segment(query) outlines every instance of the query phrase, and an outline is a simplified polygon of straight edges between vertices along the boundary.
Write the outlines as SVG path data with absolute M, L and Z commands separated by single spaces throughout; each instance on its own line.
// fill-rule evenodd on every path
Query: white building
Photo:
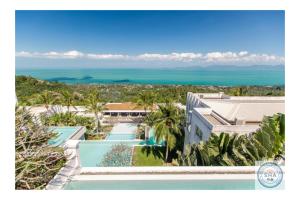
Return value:
M 230 133 L 247 134 L 255 131 L 259 128 L 259 124 L 262 120 L 264 116 L 270 116 L 277 113 L 284 113 L 284 97 L 254 96 L 229 96 L 222 93 L 189 93 L 187 95 L 186 111 L 187 117 L 187 126 L 185 136 L 185 144 L 199 143 L 200 140 L 208 140 L 212 132 L 218 134 L 222 132 Z

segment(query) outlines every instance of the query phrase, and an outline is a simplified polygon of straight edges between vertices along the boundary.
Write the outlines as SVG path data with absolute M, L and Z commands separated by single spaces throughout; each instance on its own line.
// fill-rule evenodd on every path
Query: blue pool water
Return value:
M 120 141 L 122 142 L 115 140 L 106 140 L 102 141 L 81 141 L 79 145 L 80 161 L 82 167 L 97 167 L 101 166 L 101 162 L 105 155 L 106 154 L 111 150 L 114 145 L 121 144 L 131 146 L 140 144 L 140 141 L 133 141 L 135 140 L 129 141 Z
M 152 128 L 150 131 L 150 137 L 148 141 L 142 140 L 136 140 L 136 135 L 137 125 L 129 123 L 122 123 L 114 126 L 110 134 L 106 138 L 105 140 L 95 141 L 81 141 L 79 145 L 80 161 L 82 167 L 96 167 L 101 166 L 101 162 L 105 155 L 111 150 L 114 145 L 120 144 L 124 144 L 132 147 L 135 145 L 157 145 L 154 136 L 154 131 Z M 164 144 L 161 142 L 157 144 Z
M 104 180 L 97 180 L 93 181 L 72 181 L 63 188 L 66 190 L 125 190 L 251 190 L 255 189 L 255 184 L 254 180 Z
M 105 140 L 99 141 L 82 141 L 79 145 L 80 158 L 80 162 L 82 167 L 94 167 L 101 166 L 101 162 L 105 155 L 111 150 L 114 145 L 120 144 L 124 144 L 132 147 L 134 145 L 140 144 L 141 141 L 137 140 L 135 140 L 136 136 L 137 125 L 136 124 L 126 123 L 119 123 L 121 124 L 116 124 L 113 128 L 110 134 L 109 133 Z
M 132 133 L 134 134 L 109 134 L 106 138 L 106 140 L 134 140 L 136 138 L 136 134 Z
M 72 127 L 64 126 L 62 127 L 50 127 L 49 130 L 50 131 L 57 133 L 57 136 L 54 138 L 49 140 L 48 143 L 49 145 L 54 146 L 59 146 L 66 142 L 70 137 L 80 129 L 80 127 Z

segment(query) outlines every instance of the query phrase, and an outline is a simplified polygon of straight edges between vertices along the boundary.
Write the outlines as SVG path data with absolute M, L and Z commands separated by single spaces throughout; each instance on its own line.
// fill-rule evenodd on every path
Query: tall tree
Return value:
M 49 111 L 50 106 L 54 104 L 59 102 L 60 99 L 59 94 L 59 93 L 54 92 L 46 90 L 45 90 L 41 93 L 36 95 L 35 97 L 38 101 L 40 103 L 44 105 L 47 111 Z
M 70 108 L 71 106 L 76 109 L 75 104 L 74 106 L 74 102 L 77 100 L 81 100 L 82 99 L 82 95 L 80 93 L 76 92 L 71 93 L 68 91 L 63 91 L 61 94 L 61 101 L 63 105 L 67 106 L 67 112 L 70 112 Z
M 176 143 L 176 135 L 177 135 L 181 134 L 180 129 L 180 120 L 181 118 L 179 109 L 176 107 L 170 102 L 166 103 L 168 104 L 163 105 L 159 105 L 159 110 L 154 113 L 153 114 L 153 121 L 152 121 L 155 132 L 155 137 L 157 141 L 165 140 L 166 146 L 165 162 L 169 161 L 168 160 L 169 151 L 173 149 L 175 147 Z
M 140 92 L 138 95 L 137 103 L 138 105 L 143 107 L 145 112 L 148 110 L 151 110 L 152 113 L 155 102 L 156 97 L 154 93 L 153 92 L 149 92 L 145 91 L 147 92 Z
M 92 91 L 94 92 L 90 93 L 86 99 L 86 103 L 87 111 L 93 113 L 96 119 L 96 125 L 97 123 L 96 130 L 98 134 L 99 132 L 101 127 L 101 123 L 100 120 L 102 116 L 101 114 L 104 109 L 104 104 L 102 103 L 100 103 L 100 95 L 98 91 Z M 99 115 L 100 113 L 100 117 Z

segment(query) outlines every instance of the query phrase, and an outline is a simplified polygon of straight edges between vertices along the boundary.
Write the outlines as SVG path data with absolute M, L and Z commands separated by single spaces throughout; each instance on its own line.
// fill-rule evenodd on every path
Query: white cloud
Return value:
M 142 60 L 159 60 L 164 61 L 162 60 L 173 61 L 192 61 L 198 59 L 202 57 L 202 54 L 200 53 L 180 53 L 162 54 L 153 54 L 145 53 L 147 54 L 142 54 L 137 56 L 137 59 Z
M 124 59 L 128 58 L 128 56 L 119 54 L 87 54 L 86 56 L 87 58 L 96 59 L 112 60 L 117 59 Z
M 168 54 L 151 53 L 147 53 L 136 55 L 110 54 L 84 53 L 76 50 L 70 50 L 72 51 L 60 52 L 52 51 L 43 53 L 37 52 L 30 52 L 24 51 L 16 52 L 16 57 L 38 58 L 59 59 L 82 59 L 105 60 L 120 60 L 143 61 L 147 62 L 147 61 L 176 62 L 191 62 L 195 64 L 284 64 L 284 57 L 274 55 L 264 54 L 259 54 L 249 53 L 248 51 L 232 52 L 231 51 L 225 52 L 209 52 L 204 54 L 200 53 L 187 52 L 181 53 L 175 52 Z
M 251 54 L 246 51 L 242 51 L 237 53 L 233 52 L 211 52 L 206 54 L 203 61 L 207 63 L 217 63 L 230 64 L 234 63 L 253 64 L 269 64 L 267 63 L 276 64 L 283 64 L 284 62 L 284 57 L 277 56 L 273 55 L 263 54 Z

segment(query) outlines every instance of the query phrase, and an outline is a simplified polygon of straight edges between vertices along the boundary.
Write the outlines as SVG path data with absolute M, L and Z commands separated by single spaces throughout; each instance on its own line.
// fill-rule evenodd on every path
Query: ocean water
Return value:
M 266 66 L 244 67 L 225 67 L 203 67 L 181 68 L 147 69 L 149 68 L 121 69 L 114 68 L 110 69 L 106 68 L 89 69 L 87 68 L 77 69 L 64 68 L 54 69 L 16 69 L 16 75 L 28 75 L 43 80 L 63 82 L 69 84 L 150 84 L 170 84 L 193 85 L 204 85 L 227 86 L 256 85 L 265 85 L 269 86 L 274 85 L 285 85 L 284 66 Z

